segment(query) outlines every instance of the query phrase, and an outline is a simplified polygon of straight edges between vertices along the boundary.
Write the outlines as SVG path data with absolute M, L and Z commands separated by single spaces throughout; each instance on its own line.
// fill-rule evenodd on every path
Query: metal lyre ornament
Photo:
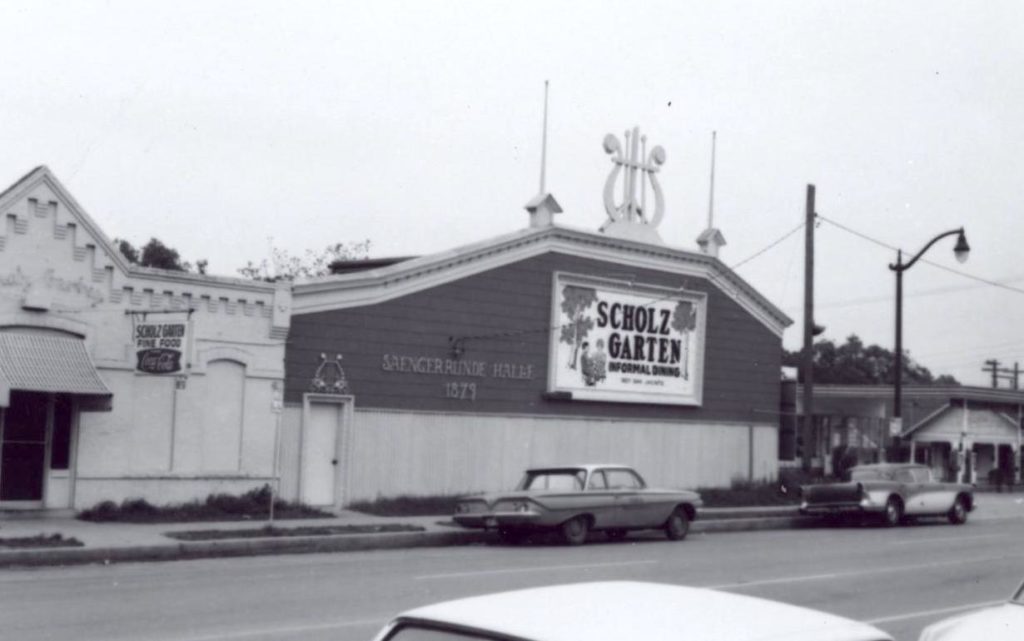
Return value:
M 603 194 L 604 206 L 609 219 L 602 227 L 602 231 L 625 231 L 624 229 L 614 230 L 625 225 L 644 225 L 652 230 L 659 225 L 664 215 L 664 196 L 657 175 L 666 158 L 666 154 L 662 146 L 655 146 L 647 153 L 647 137 L 640 135 L 638 126 L 624 133 L 624 146 L 614 134 L 606 135 L 603 142 L 604 151 L 611 155 L 614 166 L 606 181 Z M 654 201 L 653 213 L 649 214 L 646 201 L 647 181 L 652 189 Z M 622 174 L 622 199 L 620 203 L 615 202 L 616 184 Z M 635 232 L 624 235 L 635 236 Z

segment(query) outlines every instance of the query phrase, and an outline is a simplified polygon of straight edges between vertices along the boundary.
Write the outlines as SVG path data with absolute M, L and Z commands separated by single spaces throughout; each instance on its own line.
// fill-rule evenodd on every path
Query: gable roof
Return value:
M 124 276 L 163 281 L 188 282 L 247 290 L 272 292 L 275 288 L 274 284 L 237 277 L 218 276 L 141 266 L 130 263 L 99 226 L 46 165 L 39 165 L 26 174 L 0 193 L 0 216 L 4 215 L 9 207 L 29 194 L 41 184 L 45 184 L 63 203 L 67 212 L 85 233 L 87 243 L 98 245 L 98 255 L 102 253 L 104 262 L 118 271 Z M 0 232 L 0 242 L 4 238 Z
M 296 282 L 294 287 L 293 314 L 303 314 L 375 304 L 427 289 L 529 258 L 552 252 L 688 276 L 704 278 L 733 299 L 778 336 L 793 322 L 790 318 L 720 260 L 706 254 L 615 237 L 592 231 L 557 225 L 528 228 L 446 251 L 420 257 L 375 269 Z

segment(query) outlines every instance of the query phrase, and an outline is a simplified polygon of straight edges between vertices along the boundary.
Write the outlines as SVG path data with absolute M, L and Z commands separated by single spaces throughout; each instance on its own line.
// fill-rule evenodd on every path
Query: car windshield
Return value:
M 890 476 L 886 471 L 874 468 L 854 468 L 850 474 L 851 481 L 889 480 Z
M 578 491 L 584 489 L 585 471 L 580 469 L 560 469 L 558 470 L 535 470 L 527 472 L 517 489 L 522 490 Z
M 1015 595 L 1012 597 L 1011 602 L 1020 605 L 1024 605 L 1024 584 L 1022 584 Z
M 479 641 L 484 640 L 491 641 L 494 637 L 461 631 L 413 625 L 402 625 L 394 630 L 391 634 L 387 636 L 387 641 Z

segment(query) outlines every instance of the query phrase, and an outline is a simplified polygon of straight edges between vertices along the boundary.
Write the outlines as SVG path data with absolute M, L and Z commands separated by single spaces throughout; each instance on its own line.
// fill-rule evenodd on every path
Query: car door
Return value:
M 913 468 L 901 468 L 895 470 L 893 474 L 893 479 L 897 485 L 898 491 L 903 500 L 904 506 L 904 513 L 908 515 L 921 514 L 925 512 L 925 509 L 922 497 L 924 489 L 919 477 L 916 476 Z
M 599 469 L 592 472 L 587 482 L 586 495 L 587 508 L 594 516 L 595 520 L 594 527 L 598 529 L 617 527 L 620 521 L 619 506 L 619 492 L 609 488 L 607 479 L 604 471 Z
M 622 527 L 630 527 L 634 528 L 651 526 L 653 505 L 643 493 L 644 484 L 637 474 L 628 468 L 607 468 L 605 472 L 608 482 L 609 489 L 615 493 L 618 504 L 618 513 L 617 526 Z
M 920 505 L 922 514 L 944 514 L 952 507 L 957 491 L 956 485 L 935 480 L 930 469 L 923 468 L 914 471 L 921 477 Z

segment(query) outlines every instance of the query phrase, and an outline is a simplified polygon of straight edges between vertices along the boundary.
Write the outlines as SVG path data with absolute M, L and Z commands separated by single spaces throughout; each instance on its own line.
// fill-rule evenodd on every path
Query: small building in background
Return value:
M 274 480 L 274 446 L 290 308 L 290 286 L 142 267 L 129 264 L 93 220 L 46 167 L 38 167 L 0 194 L 0 446 L 0 508 L 85 508 L 107 499 L 144 498 L 155 504 L 202 498 L 213 492 L 241 493 Z
M 815 410 L 813 440 L 807 446 L 811 449 L 813 466 L 830 475 L 835 471 L 837 458 L 848 450 L 859 463 L 886 460 L 910 460 L 929 465 L 936 478 L 978 484 L 1020 482 L 1022 455 L 1022 412 L 1024 408 L 1024 391 L 963 386 L 903 386 L 903 430 L 892 432 L 893 387 L 884 385 L 842 385 L 822 384 L 814 387 Z M 789 393 L 795 400 L 795 414 L 802 415 L 802 391 L 794 379 L 784 382 L 783 406 Z M 783 464 L 798 464 L 804 443 L 798 443 L 793 450 L 792 461 L 783 460 Z

